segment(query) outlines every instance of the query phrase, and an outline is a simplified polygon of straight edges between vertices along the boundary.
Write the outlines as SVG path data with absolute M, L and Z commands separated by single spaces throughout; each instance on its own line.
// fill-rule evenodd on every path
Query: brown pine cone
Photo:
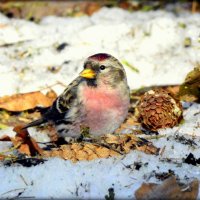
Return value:
M 182 107 L 179 101 L 171 95 L 168 91 L 162 89 L 159 89 L 155 90 L 151 90 L 147 92 L 142 96 L 140 101 L 136 109 L 138 119 L 142 124 L 142 126 L 150 130 L 155 131 L 162 128 L 173 127 L 179 123 L 182 118 Z

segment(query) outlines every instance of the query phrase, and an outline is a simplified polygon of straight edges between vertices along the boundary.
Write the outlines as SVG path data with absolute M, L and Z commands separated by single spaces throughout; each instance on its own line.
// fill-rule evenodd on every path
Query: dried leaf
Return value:
M 0 108 L 3 109 L 10 111 L 17 112 L 25 111 L 26 110 L 33 109 L 38 106 L 42 107 L 46 107 L 51 106 L 56 97 L 56 96 L 55 92 L 52 91 L 46 95 L 45 95 L 39 91 L 34 92 L 26 93 L 11 95 L 13 96 L 5 96 L 0 98 Z
M 8 24 L 0 24 L 0 29 L 2 29 L 8 26 Z
M 31 156 L 31 154 L 29 146 L 26 144 L 21 144 L 18 149 L 19 152 L 23 154 L 25 154 L 29 156 Z
M 9 136 L 5 135 L 3 135 L 0 139 L 0 141 L 11 141 L 11 138 Z
M 87 15 L 91 15 L 99 10 L 101 7 L 98 3 L 94 2 L 90 2 L 87 6 L 85 10 L 85 12 Z
M 15 113 L 8 111 L 4 110 L 0 110 L 0 122 L 1 120 L 0 127 L 2 123 L 2 128 L 11 126 L 14 127 L 18 125 L 19 124 L 25 124 L 30 123 L 30 122 L 35 120 L 41 117 L 41 115 L 36 109 L 36 112 L 20 112 Z M 1 126 L 0 128 L 1 130 Z
M 139 100 L 144 93 L 150 90 L 160 89 L 169 90 L 169 92 L 173 94 L 174 96 L 178 96 L 177 95 L 179 91 L 180 86 L 178 85 L 153 85 L 153 86 L 138 88 L 140 89 L 132 90 L 131 93 L 131 102 L 134 102 Z
M 119 144 L 119 137 L 117 137 L 117 135 L 110 134 L 106 136 L 105 137 L 105 142 L 107 143 L 109 143 L 112 144 L 110 143 L 115 144 Z
M 197 198 L 199 186 L 199 183 L 197 179 L 196 179 L 189 184 L 189 186 L 184 186 L 184 188 L 179 186 L 174 176 L 172 176 L 164 181 L 163 183 L 159 185 L 152 183 L 143 183 L 141 187 L 135 192 L 135 196 L 137 200 L 141 200 L 158 199 L 174 199 L 185 200 L 189 199 L 192 200 L 196 200 Z
M 13 130 L 17 133 L 15 137 L 14 138 L 10 138 L 13 144 L 18 150 L 21 153 L 31 156 L 38 154 L 42 154 L 43 152 L 43 150 L 41 149 L 33 138 L 31 138 L 27 130 L 25 129 L 23 129 L 22 130 L 23 126 L 16 126 Z
M 0 154 L 0 160 L 4 160 L 5 159 L 5 155 Z
M 62 16 L 77 16 L 85 14 L 93 14 L 96 10 L 97 12 L 100 3 L 98 2 L 78 1 L 63 1 L 58 3 L 55 1 L 22 1 L 18 2 L 12 1 L 14 2 L 0 2 L 0 9 L 2 13 L 8 14 L 8 13 L 13 17 L 27 19 L 33 20 L 37 22 L 38 21 L 45 16 L 53 15 Z M 105 4 L 105 2 L 101 2 L 101 4 Z
M 42 150 L 34 139 L 30 137 L 30 142 L 31 146 L 28 147 L 33 148 L 33 151 L 37 151 L 35 152 L 41 155 L 43 154 L 43 150 Z
M 152 143 L 149 142 L 147 145 L 143 145 L 139 146 L 136 147 L 137 150 L 142 151 L 148 154 L 153 154 L 157 155 L 159 153 L 159 149 L 155 147 Z
M 180 87 L 179 94 L 179 98 L 184 101 L 200 101 L 200 65 L 198 62 L 197 65 L 192 71 L 188 73 L 183 84 Z
M 57 95 L 54 90 L 51 90 L 47 92 L 46 95 L 48 98 L 52 99 L 53 102 L 57 97 Z

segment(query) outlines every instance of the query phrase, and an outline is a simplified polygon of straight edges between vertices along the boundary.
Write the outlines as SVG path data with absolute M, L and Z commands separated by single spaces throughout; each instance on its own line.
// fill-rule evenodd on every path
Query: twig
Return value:
M 120 155 L 124 155 L 125 153 L 114 148 L 104 143 L 98 142 L 93 142 L 93 144 L 104 147 L 108 148 L 108 149 L 116 152 L 120 154 Z
M 162 157 L 164 152 L 166 148 L 166 144 L 160 151 L 160 156 Z
M 57 82 L 51 85 L 47 85 L 46 87 L 42 87 L 40 90 L 40 91 L 48 89 L 53 89 L 51 88 L 57 85 L 61 85 L 61 86 L 66 88 L 68 86 L 63 83 L 59 81 L 57 81 Z
M 6 192 L 1 194 L 2 195 L 8 194 L 8 193 L 20 190 L 23 190 L 24 193 L 25 189 L 26 188 L 20 188 L 16 189 L 10 190 Z
M 4 159 L 5 161 L 5 158 L 9 159 L 7 158 L 12 159 L 16 159 L 17 157 L 16 156 L 11 154 L 7 155 L 1 154 L 0 152 L 0 158 L 2 156 Z
M 198 115 L 199 113 L 200 115 L 200 112 L 196 112 L 198 113 L 194 113 L 194 116 Z
M 0 45 L 0 47 L 6 47 L 13 46 L 19 44 L 23 44 L 24 43 L 34 41 L 32 40 L 28 39 L 30 40 L 23 40 L 12 43 L 5 43 Z M 1 28 L 1 27 L 0 26 L 0 28 Z
M 192 6 L 191 11 L 192 13 L 196 13 L 198 5 L 197 1 L 195 0 L 192 1 Z
M 124 153 L 112 147 L 107 144 L 100 142 L 99 143 L 96 139 L 90 138 L 90 139 L 89 141 L 87 137 L 85 141 L 85 138 L 83 138 L 82 141 L 87 144 L 88 143 L 100 146 L 105 147 L 118 153 L 121 155 L 124 155 Z
M 144 136 L 141 138 L 149 139 L 147 140 L 156 139 L 162 138 L 167 136 L 165 135 L 156 135 L 152 136 Z
M 20 174 L 21 179 L 22 179 L 26 186 L 28 186 L 28 184 L 23 176 Z

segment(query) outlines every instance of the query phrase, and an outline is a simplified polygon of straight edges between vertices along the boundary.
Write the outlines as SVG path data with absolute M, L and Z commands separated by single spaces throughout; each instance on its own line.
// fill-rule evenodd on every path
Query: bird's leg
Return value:
M 65 141 L 68 143 L 75 143 L 79 142 L 77 143 L 84 142 L 93 142 L 94 140 L 93 136 L 91 135 L 90 135 L 89 131 L 89 127 L 81 125 L 80 128 L 80 136 L 76 138 L 70 137 L 65 137 Z
M 92 142 L 94 139 L 90 133 L 90 128 L 87 126 L 81 125 L 80 127 L 80 131 L 81 133 L 79 137 L 77 139 L 78 142 Z
M 81 136 L 78 138 L 81 138 L 81 142 L 90 143 L 100 146 L 105 147 L 118 153 L 121 155 L 122 155 L 124 154 L 120 151 L 114 148 L 111 145 L 107 144 L 104 140 L 103 141 L 101 137 L 96 137 L 90 134 L 89 131 L 89 127 L 81 126 Z
M 70 137 L 65 137 L 64 139 L 68 144 L 75 143 L 77 142 L 78 138 Z
M 84 137 L 90 137 L 91 136 L 90 133 L 90 128 L 87 126 L 81 125 L 80 128 L 81 136 Z

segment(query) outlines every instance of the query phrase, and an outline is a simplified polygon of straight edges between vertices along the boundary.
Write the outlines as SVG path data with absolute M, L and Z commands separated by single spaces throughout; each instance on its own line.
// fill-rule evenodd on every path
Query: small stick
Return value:
M 192 8 L 191 9 L 192 13 L 196 13 L 198 5 L 197 1 L 195 0 L 193 0 L 192 3 Z

